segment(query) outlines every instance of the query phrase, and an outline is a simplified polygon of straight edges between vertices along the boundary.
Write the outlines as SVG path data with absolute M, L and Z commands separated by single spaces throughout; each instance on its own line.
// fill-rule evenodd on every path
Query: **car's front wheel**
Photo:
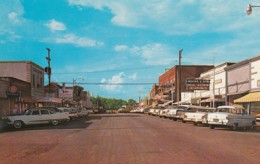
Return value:
M 22 128 L 23 124 L 22 121 L 18 120 L 16 121 L 15 121 L 13 125 L 14 127 L 14 128 L 18 129 Z
M 52 120 L 51 124 L 54 126 L 58 125 L 59 123 L 59 121 L 57 120 Z
M 256 123 L 253 121 L 250 127 L 251 130 L 255 130 L 256 128 Z
M 210 129 L 214 129 L 216 127 L 213 125 L 209 125 Z

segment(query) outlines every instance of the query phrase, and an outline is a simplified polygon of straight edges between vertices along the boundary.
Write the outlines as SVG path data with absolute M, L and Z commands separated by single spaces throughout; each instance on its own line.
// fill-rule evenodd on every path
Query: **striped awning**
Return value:
M 233 101 L 236 103 L 252 102 L 260 102 L 260 92 L 252 92 L 254 93 L 250 93 L 242 97 L 235 100 Z

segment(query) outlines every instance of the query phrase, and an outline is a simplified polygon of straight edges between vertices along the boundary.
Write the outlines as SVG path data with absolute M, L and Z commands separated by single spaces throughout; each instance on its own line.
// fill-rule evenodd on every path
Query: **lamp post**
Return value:
M 260 5 L 253 5 L 249 4 L 246 10 L 247 14 L 250 15 L 251 15 L 252 11 L 252 8 L 255 7 L 260 7 Z

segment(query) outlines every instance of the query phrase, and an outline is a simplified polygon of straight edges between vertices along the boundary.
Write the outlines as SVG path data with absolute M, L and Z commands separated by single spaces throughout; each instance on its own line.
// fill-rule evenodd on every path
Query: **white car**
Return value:
M 190 105 L 181 105 L 176 107 L 175 107 L 169 111 L 168 117 L 171 119 L 174 119 L 172 120 L 177 121 L 179 119 L 181 119 L 181 113 L 180 112 L 187 109 L 189 106 Z
M 216 127 L 228 127 L 234 130 L 236 130 L 239 128 L 254 128 L 256 124 L 256 117 L 252 115 L 248 115 L 247 112 L 246 114 L 244 108 L 233 106 L 219 106 L 216 110 L 216 112 L 210 113 L 207 114 L 206 123 L 211 127 L 209 128 L 213 129 Z
M 25 111 L 23 114 L 19 115 L 10 116 L 4 117 L 2 118 L 6 124 L 11 125 L 15 128 L 17 129 L 21 128 L 26 125 L 41 124 L 48 124 L 57 125 L 62 121 L 66 121 L 70 118 L 66 117 L 61 117 L 61 114 L 55 112 L 48 109 L 42 108 L 33 108 Z
M 88 116 L 89 112 L 84 108 L 80 109 L 79 109 L 77 113 L 79 117 L 80 116 L 81 117 Z
M 63 113 L 66 113 L 64 114 L 68 115 L 69 119 L 72 120 L 76 118 L 77 116 L 78 118 L 78 113 L 76 112 L 79 112 L 75 109 L 70 108 L 66 107 L 58 107 L 57 109 Z
M 169 109 L 161 109 L 159 113 L 159 117 L 161 118 L 163 118 L 161 117 L 166 118 L 167 112 L 168 114 Z
M 193 122 L 194 125 L 201 124 L 202 124 L 202 123 L 203 118 L 205 118 L 207 113 L 211 113 L 214 112 L 215 108 L 211 108 L 203 106 L 190 106 L 190 110 L 186 111 L 183 111 L 185 112 L 181 115 L 182 121 L 183 123 L 188 122 Z
M 155 110 L 156 109 L 152 108 L 148 111 L 148 115 L 154 115 Z

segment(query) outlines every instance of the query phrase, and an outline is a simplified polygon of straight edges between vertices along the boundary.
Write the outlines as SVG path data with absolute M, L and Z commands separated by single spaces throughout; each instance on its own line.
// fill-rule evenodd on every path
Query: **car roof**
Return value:
M 237 106 L 221 106 L 217 107 L 217 109 L 222 108 L 236 109 L 245 109 L 243 107 Z

